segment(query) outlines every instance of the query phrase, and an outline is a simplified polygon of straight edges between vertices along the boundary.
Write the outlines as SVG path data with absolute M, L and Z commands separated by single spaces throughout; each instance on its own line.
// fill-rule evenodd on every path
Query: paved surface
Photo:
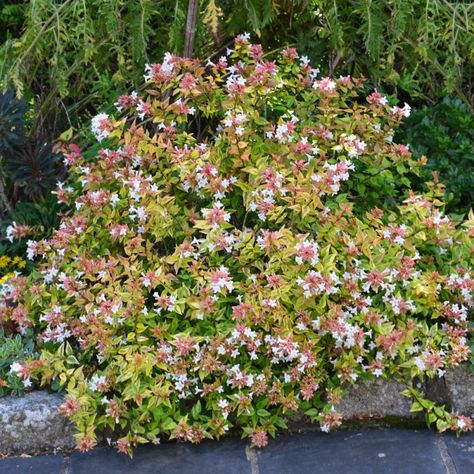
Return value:
M 25 458 L 15 457 L 0 460 L 0 474 L 21 474 L 25 473 L 46 474 L 240 474 L 474 474 L 474 433 L 458 438 L 450 434 L 440 435 L 427 430 L 382 429 L 338 432 L 327 435 L 317 432 L 298 434 L 281 434 L 264 449 L 250 449 L 244 440 L 233 438 L 225 439 L 218 442 L 205 442 L 198 446 L 170 443 L 157 446 L 138 447 L 133 458 L 117 454 L 113 449 L 101 448 L 85 454 L 75 453 L 67 457 L 56 455 Z

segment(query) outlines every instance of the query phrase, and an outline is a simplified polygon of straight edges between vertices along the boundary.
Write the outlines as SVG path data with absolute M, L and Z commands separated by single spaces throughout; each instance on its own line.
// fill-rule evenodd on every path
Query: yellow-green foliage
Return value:
M 68 393 L 62 411 L 76 422 L 78 446 L 84 451 L 94 446 L 98 430 L 115 429 L 118 449 L 126 453 L 137 443 L 158 442 L 161 437 L 195 442 L 224 435 L 232 426 L 240 427 L 255 445 L 262 447 L 291 414 L 302 412 L 326 431 L 342 423 L 337 407 L 344 389 L 357 380 L 391 376 L 411 382 L 415 377 L 436 376 L 467 359 L 467 309 L 473 305 L 473 265 L 474 215 L 461 222 L 443 214 L 442 187 L 432 182 L 426 195 L 410 192 L 407 174 L 421 167 L 406 145 L 394 143 L 394 129 L 410 111 L 409 105 L 393 106 L 377 90 L 363 95 L 363 79 L 318 77 L 308 60 L 289 47 L 274 58 L 264 57 L 262 48 L 240 35 L 228 57 L 207 64 L 167 54 L 162 64 L 147 65 L 145 92 L 119 97 L 117 119 L 103 112 L 92 119 L 92 130 L 103 148 L 90 160 L 75 146 L 65 155 L 77 188 L 61 186 L 57 197 L 75 207 L 49 239 L 28 244 L 29 258 L 38 257 L 38 270 L 28 278 L 12 279 L 0 305 L 0 319 L 37 331 L 42 357 L 13 367 L 26 382 L 32 376 L 47 384 L 57 380 Z M 440 429 L 468 430 L 473 425 L 469 418 L 417 399 Z

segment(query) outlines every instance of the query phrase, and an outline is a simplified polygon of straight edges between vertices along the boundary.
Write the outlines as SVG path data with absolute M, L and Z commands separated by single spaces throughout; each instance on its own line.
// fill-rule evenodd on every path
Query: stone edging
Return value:
M 0 455 L 23 454 L 33 454 L 55 452 L 68 452 L 73 450 L 75 445 L 73 425 L 57 411 L 64 399 L 61 395 L 48 393 L 44 391 L 35 391 L 23 397 L 0 397 Z M 405 388 L 402 383 L 392 380 L 377 379 L 369 382 L 365 381 L 353 386 L 350 392 L 342 401 L 338 408 L 343 414 L 345 421 L 380 420 L 389 417 L 396 417 L 401 420 L 409 420 L 414 418 L 410 411 L 411 401 L 399 393 Z M 420 388 L 429 398 L 440 403 L 447 403 L 453 410 L 474 417 L 474 372 L 470 372 L 467 365 L 462 365 L 447 372 L 443 379 L 430 380 Z M 292 425 L 301 429 L 308 427 L 295 419 Z

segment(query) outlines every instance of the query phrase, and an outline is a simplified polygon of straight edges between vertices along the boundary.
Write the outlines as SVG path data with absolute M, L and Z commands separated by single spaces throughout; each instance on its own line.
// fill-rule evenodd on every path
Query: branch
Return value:
M 189 0 L 185 31 L 184 57 L 192 57 L 194 47 L 194 43 L 196 34 L 196 27 L 198 10 L 198 6 L 199 0 Z

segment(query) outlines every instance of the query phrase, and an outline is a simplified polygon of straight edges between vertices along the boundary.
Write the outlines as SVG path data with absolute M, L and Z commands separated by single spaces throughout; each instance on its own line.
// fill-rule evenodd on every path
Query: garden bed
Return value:
M 59 413 L 58 408 L 65 399 L 59 394 L 50 394 L 44 391 L 34 391 L 23 397 L 0 397 L 0 455 L 31 454 L 73 451 L 75 444 L 74 436 L 75 429 L 71 422 Z M 420 419 L 410 412 L 411 401 L 400 393 L 404 388 L 403 384 L 394 380 L 377 379 L 370 382 L 362 382 L 353 386 L 350 392 L 341 402 L 340 409 L 347 425 L 371 426 L 375 424 L 394 425 L 408 425 Z M 425 395 L 439 403 L 446 403 L 455 411 L 468 415 L 474 415 L 474 372 L 465 364 L 448 371 L 443 378 L 427 381 L 418 387 Z M 317 425 L 306 423 L 303 417 L 296 417 L 289 421 L 291 428 L 297 430 L 315 429 Z

